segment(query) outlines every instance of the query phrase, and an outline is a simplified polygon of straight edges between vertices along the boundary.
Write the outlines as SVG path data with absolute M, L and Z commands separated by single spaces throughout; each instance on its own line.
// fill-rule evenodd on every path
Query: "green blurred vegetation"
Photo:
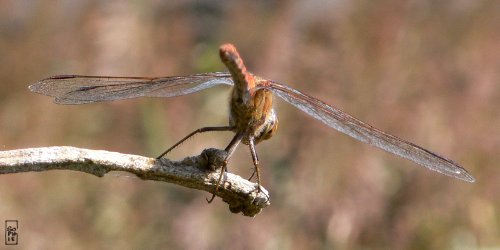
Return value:
M 166 76 L 225 70 L 218 60 L 218 46 L 225 42 L 235 43 L 251 72 L 295 87 L 338 107 L 375 126 L 440 153 L 461 163 L 476 177 L 477 183 L 469 184 L 440 175 L 361 143 L 330 129 L 284 103 L 276 103 L 280 125 L 276 137 L 257 146 L 263 169 L 263 184 L 271 193 L 272 205 L 252 219 L 230 213 L 224 203 L 218 200 L 209 205 L 204 201 L 208 194 L 163 183 L 142 181 L 137 178 L 114 174 L 99 178 L 79 173 L 60 171 L 0 176 L 0 220 L 16 219 L 20 221 L 20 246 L 24 249 L 241 249 L 471 249 L 500 247 L 500 135 L 500 2 L 483 0 L 439 1 L 366 1 L 152 1 L 4 1 L 0 2 L 0 144 L 3 150 L 29 147 L 67 145 L 155 156 L 197 127 L 227 124 L 228 90 L 221 87 L 193 95 L 169 99 L 141 99 L 77 106 L 55 106 L 50 98 L 29 93 L 27 85 L 50 75 L 69 74 L 146 76 Z M 178 159 L 199 153 L 206 147 L 226 147 L 231 134 L 212 133 L 191 139 L 170 156 Z M 251 172 L 252 163 L 247 149 L 241 146 L 230 163 L 230 170 L 247 177 Z

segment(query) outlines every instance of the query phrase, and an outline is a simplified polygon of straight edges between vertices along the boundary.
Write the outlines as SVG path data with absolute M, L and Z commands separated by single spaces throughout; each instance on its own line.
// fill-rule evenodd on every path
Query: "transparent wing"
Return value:
M 156 78 L 138 77 L 117 77 L 95 76 L 63 75 L 51 77 L 40 81 L 30 86 L 29 89 L 33 92 L 55 97 L 55 102 L 59 104 L 82 104 L 95 102 L 144 97 L 170 97 L 184 95 L 203 90 L 220 84 L 233 85 L 233 82 L 229 73 L 225 72 L 216 72 L 212 73 L 205 73 L 186 76 L 160 77 Z
M 386 151 L 407 159 L 434 171 L 469 182 L 474 182 L 475 180 L 466 170 L 456 163 L 426 149 L 407 141 L 386 133 L 347 114 L 342 111 L 319 100 L 283 84 L 268 81 L 263 83 L 263 87 L 270 89 L 277 95 L 294 106 L 329 126 L 358 140 L 368 144 L 373 145 Z

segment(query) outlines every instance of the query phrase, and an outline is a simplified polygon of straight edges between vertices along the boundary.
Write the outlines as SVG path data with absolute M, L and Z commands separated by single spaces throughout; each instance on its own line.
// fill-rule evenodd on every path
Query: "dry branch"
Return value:
M 217 166 L 226 151 L 214 149 L 206 149 L 198 156 L 188 157 L 180 161 L 173 161 L 163 158 L 159 160 L 152 158 L 106 151 L 84 149 L 64 146 L 60 147 L 31 148 L 6 151 L 0 151 L 0 174 L 19 173 L 23 172 L 55 170 L 55 169 L 80 171 L 101 177 L 110 171 L 125 171 L 134 174 L 144 180 L 152 180 L 168 182 L 191 188 L 213 192 L 219 177 L 220 167 L 216 169 L 206 166 Z M 263 188 L 261 192 L 256 192 L 256 184 L 231 173 L 226 173 L 224 185 L 219 188 L 217 196 L 221 197 L 223 201 L 229 204 L 229 209 L 234 213 L 242 212 L 245 216 L 256 216 L 262 209 L 270 204 L 267 190 Z

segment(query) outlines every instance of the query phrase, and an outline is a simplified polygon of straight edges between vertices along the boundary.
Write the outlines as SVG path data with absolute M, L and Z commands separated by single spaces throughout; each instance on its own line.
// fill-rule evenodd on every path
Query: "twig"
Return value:
M 168 182 L 191 188 L 213 192 L 220 173 L 220 167 L 216 168 L 212 166 L 219 166 L 225 151 L 216 149 L 206 149 L 198 156 L 188 157 L 180 161 L 173 161 L 163 158 L 158 160 L 141 156 L 98 150 L 93 150 L 62 146 L 58 147 L 31 148 L 6 151 L 0 151 L 0 174 L 19 173 L 23 172 L 55 170 L 55 169 L 80 171 L 101 177 L 110 171 L 124 171 L 132 173 L 144 180 L 152 180 Z M 257 192 L 256 185 L 236 175 L 227 172 L 224 184 L 218 189 L 217 196 L 221 197 L 223 201 L 229 204 L 230 211 L 234 213 L 242 212 L 246 216 L 256 216 L 262 209 L 270 204 L 267 190 L 262 188 L 261 192 Z

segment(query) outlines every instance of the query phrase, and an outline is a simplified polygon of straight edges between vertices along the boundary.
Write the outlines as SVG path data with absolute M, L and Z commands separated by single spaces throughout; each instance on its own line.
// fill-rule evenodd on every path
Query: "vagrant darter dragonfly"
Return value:
M 220 47 L 220 58 L 230 72 L 223 72 L 203 73 L 185 76 L 153 77 L 121 77 L 70 75 L 58 75 L 40 81 L 30 86 L 30 91 L 54 97 L 57 104 L 79 104 L 142 97 L 171 97 L 189 94 L 219 85 L 226 85 L 233 86 L 230 101 L 229 126 L 204 127 L 194 131 L 160 155 L 159 159 L 187 139 L 195 134 L 209 131 L 233 131 L 235 135 L 225 150 L 227 154 L 218 182 L 210 202 L 212 201 L 221 183 L 223 174 L 227 171 L 226 164 L 240 142 L 249 146 L 254 164 L 254 172 L 250 179 L 256 174 L 259 192 L 260 190 L 260 179 L 259 162 L 255 148 L 256 144 L 273 136 L 277 129 L 278 122 L 276 114 L 272 104 L 274 94 L 311 116 L 329 126 L 358 140 L 412 161 L 434 171 L 469 182 L 476 181 L 463 167 L 453 161 L 417 145 L 382 131 L 349 115 L 342 111 L 317 99 L 286 85 L 257 76 L 247 71 L 242 59 L 233 44 L 225 44 Z

